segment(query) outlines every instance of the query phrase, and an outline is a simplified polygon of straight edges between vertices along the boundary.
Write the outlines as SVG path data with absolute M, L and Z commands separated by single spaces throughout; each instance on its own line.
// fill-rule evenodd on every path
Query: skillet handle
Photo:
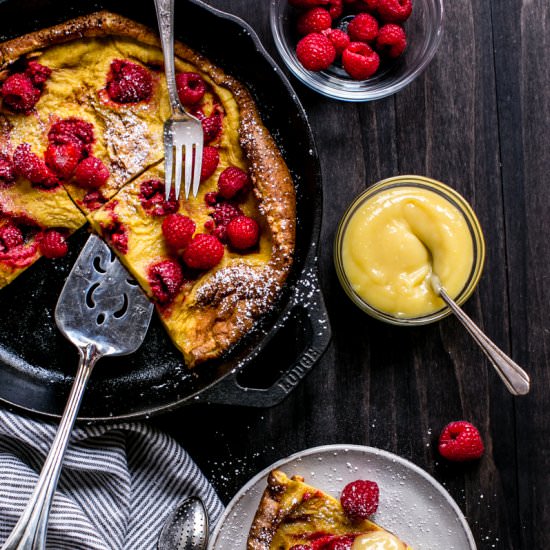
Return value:
M 200 399 L 208 403 L 254 407 L 270 407 L 276 405 L 286 398 L 317 362 L 328 347 L 331 337 L 331 330 L 328 315 L 322 294 L 320 290 L 317 274 L 310 273 L 306 281 L 302 280 L 298 285 L 294 300 L 294 305 L 285 321 L 292 318 L 295 312 L 302 310 L 309 324 L 309 341 L 298 357 L 286 372 L 270 387 L 266 389 L 250 388 L 242 386 L 237 379 L 239 372 L 233 372 L 204 392 Z

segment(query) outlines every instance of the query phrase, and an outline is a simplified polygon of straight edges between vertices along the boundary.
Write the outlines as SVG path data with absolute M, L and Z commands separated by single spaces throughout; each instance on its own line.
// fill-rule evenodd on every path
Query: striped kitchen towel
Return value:
M 208 511 L 211 525 L 215 524 L 224 508 L 212 487 L 184 449 L 169 436 L 143 423 L 119 423 L 111 425 L 76 428 L 73 433 L 50 516 L 47 544 L 49 550 L 155 550 L 162 525 L 172 508 L 187 496 L 196 495 L 202 498 Z M 57 425 L 22 417 L 0 409 L 0 544 L 6 540 L 29 499 L 57 429 Z

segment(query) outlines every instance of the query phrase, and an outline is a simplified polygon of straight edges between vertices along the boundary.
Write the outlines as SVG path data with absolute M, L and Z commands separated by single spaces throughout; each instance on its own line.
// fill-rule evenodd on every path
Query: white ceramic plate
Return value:
M 469 527 L 459 507 L 443 487 L 427 473 L 412 463 L 394 454 L 370 447 L 347 445 L 331 445 L 308 449 L 277 462 L 257 475 L 240 490 L 229 504 L 210 541 L 209 550 L 245 550 L 248 533 L 262 494 L 266 486 L 267 475 L 274 468 L 282 469 L 289 476 L 297 474 L 304 476 L 305 481 L 337 497 L 346 484 L 357 479 L 368 479 L 376 481 L 380 487 L 380 506 L 373 519 L 417 550 L 476 550 L 476 545 Z

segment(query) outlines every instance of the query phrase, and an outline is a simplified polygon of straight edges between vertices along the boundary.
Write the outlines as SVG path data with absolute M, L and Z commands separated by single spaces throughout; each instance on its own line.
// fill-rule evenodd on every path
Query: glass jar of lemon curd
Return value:
M 426 177 L 406 175 L 380 181 L 358 196 L 347 209 L 339 225 L 335 239 L 334 258 L 337 273 L 344 290 L 356 305 L 375 318 L 392 324 L 414 326 L 434 322 L 450 314 L 450 310 L 433 290 L 430 280 L 432 273 L 437 274 L 449 294 L 460 305 L 470 297 L 480 278 L 485 260 L 485 244 L 480 224 L 470 205 L 459 193 L 441 182 Z

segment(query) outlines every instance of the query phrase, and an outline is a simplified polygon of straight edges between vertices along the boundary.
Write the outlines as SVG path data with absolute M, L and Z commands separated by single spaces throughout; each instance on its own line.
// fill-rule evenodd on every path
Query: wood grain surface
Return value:
M 548 316 L 550 305 L 550 194 L 547 174 L 550 162 L 550 143 L 547 133 L 550 110 L 550 5 L 547 0 L 447 0 L 445 34 L 440 50 L 424 74 L 396 96 L 372 103 L 346 104 L 325 99 L 292 80 L 310 118 L 323 165 L 325 204 L 320 254 L 321 280 L 335 336 L 328 351 L 307 379 L 280 406 L 263 410 L 200 406 L 169 414 L 154 421 L 185 445 L 226 502 L 254 474 L 280 458 L 312 446 L 333 443 L 367 444 L 397 453 L 423 467 L 445 485 L 466 515 L 480 549 L 542 549 L 550 546 L 550 420 L 550 327 Z M 388 326 L 368 318 L 349 302 L 338 284 L 332 261 L 332 243 L 336 226 L 348 203 L 361 190 L 382 178 L 405 173 L 423 174 L 449 183 L 470 201 L 483 225 L 488 252 L 482 283 L 464 308 L 498 344 L 528 370 L 533 380 L 533 391 L 525 398 L 512 398 L 468 335 L 452 317 L 425 328 L 407 329 Z M 471 420 L 480 428 L 488 450 L 482 460 L 470 465 L 453 466 L 438 458 L 435 439 L 446 422 L 459 419 Z M 242 17 L 252 25 L 278 62 L 268 23 L 268 0 L 209 0 L 212 5 Z M 271 357 L 274 364 L 287 358 Z

